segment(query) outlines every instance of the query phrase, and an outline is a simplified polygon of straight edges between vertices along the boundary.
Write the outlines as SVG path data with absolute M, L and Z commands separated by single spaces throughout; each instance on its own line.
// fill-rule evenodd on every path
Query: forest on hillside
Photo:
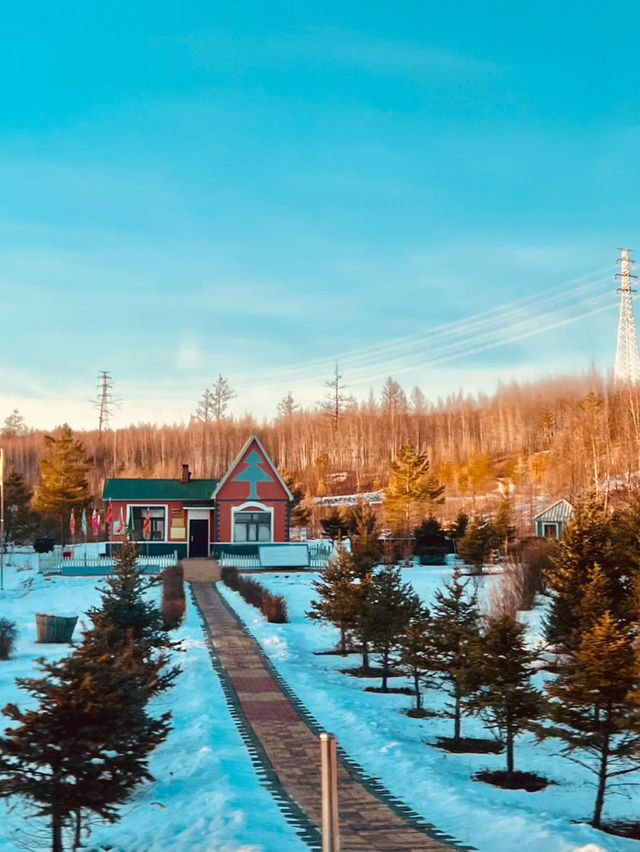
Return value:
M 308 497 L 376 490 L 387 486 L 390 462 L 407 440 L 426 452 L 449 500 L 463 500 L 470 509 L 480 495 L 500 491 L 531 499 L 536 494 L 574 498 L 587 487 L 602 491 L 633 480 L 640 467 L 640 388 L 615 385 L 594 372 L 585 376 L 574 376 L 500 387 L 493 396 L 456 394 L 433 404 L 415 387 L 408 398 L 400 384 L 389 377 L 380 396 L 358 403 L 345 395 L 336 404 L 305 411 L 292 404 L 273 421 L 260 422 L 249 416 L 200 422 L 195 416 L 187 425 L 160 425 L 143 423 L 116 430 L 75 431 L 91 464 L 88 482 L 93 493 L 99 496 L 105 476 L 178 477 L 183 463 L 189 463 L 193 477 L 219 477 L 226 471 L 247 438 L 256 432 L 279 468 L 290 473 Z M 6 418 L 2 438 L 8 470 L 16 469 L 31 487 L 37 485 L 46 432 L 33 430 L 16 416 Z

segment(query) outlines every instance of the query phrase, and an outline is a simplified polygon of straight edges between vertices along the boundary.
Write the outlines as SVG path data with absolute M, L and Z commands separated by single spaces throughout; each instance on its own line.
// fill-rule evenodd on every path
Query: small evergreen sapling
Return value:
M 490 621 L 483 637 L 476 643 L 469 680 L 474 689 L 467 702 L 468 709 L 481 715 L 490 729 L 496 732 L 506 747 L 507 777 L 510 781 L 514 771 L 514 742 L 517 735 L 530 726 L 530 722 L 537 717 L 542 707 L 542 694 L 530 684 L 538 654 L 527 648 L 525 638 L 526 627 L 509 616 L 503 616 Z
M 500 543 L 492 524 L 489 520 L 478 515 L 472 519 L 467 528 L 464 538 L 460 539 L 458 543 L 458 552 L 466 564 L 472 565 L 478 574 L 482 573 L 484 563 L 488 561 L 493 551 Z
M 591 824 L 596 828 L 600 827 L 607 786 L 612 778 L 618 778 L 640 769 L 640 691 L 633 631 L 605 611 L 583 635 L 578 648 L 570 651 L 570 663 L 559 675 L 557 680 L 546 685 L 550 698 L 548 713 L 552 725 L 536 725 L 538 738 L 553 737 L 563 741 L 562 755 L 595 773 L 597 780 L 597 792 Z
M 368 644 L 370 649 L 379 654 L 382 672 L 382 692 L 388 692 L 388 678 L 393 657 L 400 645 L 402 634 L 421 608 L 420 599 L 409 583 L 403 583 L 399 567 L 384 566 L 374 576 L 365 600 L 363 611 L 358 620 L 358 629 L 363 641 Z
M 360 584 L 355 582 L 355 572 L 352 554 L 339 542 L 336 556 L 330 560 L 329 564 L 321 573 L 319 579 L 313 581 L 312 586 L 316 596 L 312 601 L 307 616 L 311 619 L 333 624 L 340 631 L 339 650 L 346 656 L 349 634 L 354 628 L 357 615 L 361 608 L 363 590 Z
M 15 623 L 6 618 L 0 618 L 0 661 L 4 661 L 8 660 L 12 652 L 18 635 L 18 631 Z
M 422 690 L 425 685 L 432 685 L 435 679 L 433 658 L 432 631 L 428 608 L 421 605 L 408 624 L 400 638 L 399 649 L 400 649 L 399 668 L 413 680 L 415 696 L 415 709 L 409 714 L 419 716 L 426 715 L 423 707 Z
M 454 719 L 454 743 L 461 739 L 461 719 L 464 699 L 469 695 L 469 676 L 473 663 L 473 650 L 480 637 L 480 622 L 476 592 L 467 590 L 469 583 L 462 583 L 457 569 L 450 583 L 445 583 L 443 589 L 436 590 L 434 601 L 431 611 L 433 663 L 437 678 L 451 699 L 448 709 L 450 717 Z

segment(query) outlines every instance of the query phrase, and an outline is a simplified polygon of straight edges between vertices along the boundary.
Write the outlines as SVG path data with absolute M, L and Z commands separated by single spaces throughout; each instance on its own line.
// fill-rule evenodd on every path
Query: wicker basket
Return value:
M 37 631 L 37 642 L 42 643 L 70 643 L 78 617 L 64 617 L 47 614 L 39 613 L 35 615 Z

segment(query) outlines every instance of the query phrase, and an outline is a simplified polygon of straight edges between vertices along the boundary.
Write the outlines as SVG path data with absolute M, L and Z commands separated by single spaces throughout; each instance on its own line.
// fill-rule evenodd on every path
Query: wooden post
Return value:
M 320 734 L 321 756 L 322 797 L 322 852 L 340 852 L 339 816 L 338 809 L 337 740 L 334 734 L 324 732 Z

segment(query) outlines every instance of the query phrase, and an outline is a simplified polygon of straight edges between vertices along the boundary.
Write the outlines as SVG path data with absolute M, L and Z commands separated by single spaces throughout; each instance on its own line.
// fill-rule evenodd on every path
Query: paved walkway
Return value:
M 286 815 L 300 830 L 300 834 L 312 849 L 320 849 L 321 798 L 319 726 L 279 677 L 257 644 L 219 594 L 213 583 L 191 582 L 194 598 L 203 617 L 211 645 L 213 663 L 219 674 L 235 719 L 258 767 Z M 378 781 L 369 777 L 340 750 L 339 783 L 339 803 L 342 852 L 441 852 L 471 848 L 458 845 L 388 793 Z

